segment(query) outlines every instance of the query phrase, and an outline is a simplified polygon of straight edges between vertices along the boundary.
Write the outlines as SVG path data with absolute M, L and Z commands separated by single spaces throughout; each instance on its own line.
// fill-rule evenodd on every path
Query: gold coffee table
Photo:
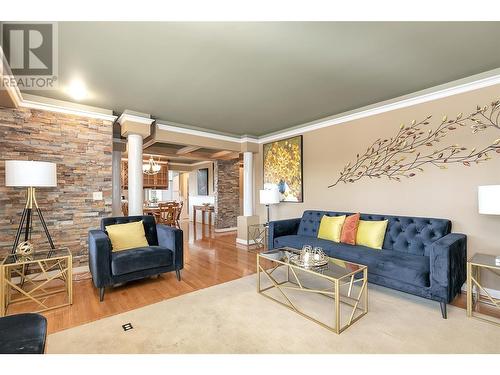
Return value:
M 281 248 L 257 254 L 257 289 L 259 293 L 326 328 L 338 334 L 344 331 L 368 312 L 367 267 L 362 265 L 333 258 L 328 258 L 328 263 L 324 266 L 312 268 L 306 268 L 298 266 L 289 261 L 289 256 L 301 252 L 292 248 Z M 304 308 L 299 305 L 300 301 L 299 294 L 322 296 L 335 300 L 331 303 L 332 313 L 327 318 L 315 316 L 310 312 L 306 313 Z M 265 274 L 264 281 L 261 279 L 261 274 Z M 263 285 L 267 281 L 267 285 Z
M 0 264 L 0 317 L 12 313 L 8 307 L 15 305 L 26 304 L 25 308 L 15 312 L 24 312 L 28 310 L 32 312 L 40 312 L 72 304 L 72 254 L 67 248 L 52 250 L 38 251 L 28 256 L 22 256 L 14 254 L 7 255 Z

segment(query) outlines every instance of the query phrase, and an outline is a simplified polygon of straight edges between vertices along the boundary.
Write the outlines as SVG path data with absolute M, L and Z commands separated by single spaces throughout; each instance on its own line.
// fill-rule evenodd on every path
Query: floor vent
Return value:
M 127 323 L 123 325 L 122 326 L 123 330 L 125 331 L 132 330 L 133 328 L 132 324 L 131 323 Z

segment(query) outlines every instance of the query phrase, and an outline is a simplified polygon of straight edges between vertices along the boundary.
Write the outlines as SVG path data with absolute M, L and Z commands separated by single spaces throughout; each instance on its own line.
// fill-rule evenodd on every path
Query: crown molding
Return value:
M 7 92 L 16 108 L 20 106 L 22 102 L 22 96 L 18 86 L 15 78 L 8 63 L 2 48 L 0 45 L 0 78 L 4 79 L 5 78 L 11 82 L 15 83 L 12 85 L 1 85 L 0 89 L 7 91 Z
M 306 123 L 287 129 L 271 133 L 258 137 L 225 135 L 211 131 L 194 129 L 188 127 L 181 124 L 174 124 L 164 121 L 156 121 L 157 129 L 178 133 L 185 134 L 238 143 L 243 143 L 247 142 L 261 144 L 301 134 L 371 116 L 447 97 L 495 85 L 500 83 L 500 68 L 475 75 L 417 92 L 353 110 L 336 115 Z M 23 98 L 18 89 L 17 93 L 21 98 L 21 106 L 30 108 L 64 113 L 112 121 L 116 121 L 117 117 L 102 111 L 112 112 L 108 110 L 89 110 L 68 102 L 56 101 L 58 105 L 39 100 L 46 98 L 31 99 Z M 126 111 L 117 119 L 120 123 L 127 120 L 146 125 L 153 123 L 154 119 L 141 116 L 141 113 Z
M 173 126 L 157 122 L 159 129 L 180 133 L 201 136 L 220 140 L 224 140 L 241 143 L 250 142 L 262 144 L 289 137 L 324 128 L 375 115 L 455 95 L 495 85 L 500 83 L 500 68 L 443 84 L 413 93 L 363 107 L 336 115 L 295 126 L 295 127 L 271 133 L 259 137 L 243 136 L 239 137 L 233 136 L 222 135 L 211 132 Z
M 500 83 L 500 68 L 494 70 L 444 84 L 403 96 L 377 103 L 333 116 L 296 126 L 292 129 L 280 131 L 259 137 L 259 144 L 265 143 L 277 140 L 336 125 L 363 118 L 435 100 L 468 92 L 495 85 Z
M 84 110 L 69 108 L 36 102 L 28 100 L 23 99 L 20 106 L 27 108 L 48 111 L 79 116 L 86 117 L 108 121 L 113 122 L 116 120 L 117 116 Z
M 126 110 L 119 116 L 117 122 L 121 125 L 122 125 L 126 122 L 130 122 L 147 125 L 151 125 L 155 120 L 151 118 L 150 117 L 150 116 L 145 114 L 144 116 L 133 113 L 130 112 Z
M 171 125 L 161 121 L 156 122 L 158 130 L 163 130 L 176 133 L 185 134 L 204 137 L 214 139 L 225 141 L 240 143 L 249 142 L 248 137 L 231 136 L 227 135 L 219 134 L 207 131 L 200 130 Z M 258 143 L 258 138 L 251 138 L 253 142 Z
M 112 111 L 96 107 L 94 107 L 68 102 L 37 96 L 25 93 L 24 95 L 21 95 L 21 101 L 20 106 L 22 107 L 53 112 L 61 113 L 92 118 L 114 122 L 118 116 L 113 115 Z

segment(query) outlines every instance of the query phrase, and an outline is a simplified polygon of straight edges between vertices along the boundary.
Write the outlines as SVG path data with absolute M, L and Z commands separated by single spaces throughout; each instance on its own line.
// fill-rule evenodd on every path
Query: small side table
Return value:
M 12 254 L 7 255 L 0 264 L 0 317 L 7 315 L 10 306 L 16 304 L 27 304 L 30 312 L 41 312 L 65 306 L 72 305 L 72 255 L 68 248 L 62 249 L 38 251 L 27 256 Z
M 249 241 L 249 247 L 254 246 L 257 248 L 265 248 L 267 244 L 268 232 L 268 224 L 250 224 L 247 229 L 247 237 Z
M 196 223 L 196 218 L 197 210 L 201 211 L 202 219 L 202 224 L 204 227 L 205 223 L 205 213 L 208 213 L 208 223 L 209 229 L 211 228 L 212 224 L 212 216 L 211 216 L 215 211 L 215 209 L 213 205 L 193 205 L 193 222 Z
M 500 266 L 496 262 L 495 255 L 490 255 L 477 253 L 467 261 L 467 317 L 472 317 L 500 326 L 500 320 L 494 318 L 490 318 L 483 314 L 479 315 L 480 313 L 476 311 L 478 306 L 481 304 L 485 304 L 491 306 L 495 309 L 500 309 L 500 300 L 491 296 L 488 292 L 481 284 L 481 270 L 487 271 L 495 275 L 500 277 Z

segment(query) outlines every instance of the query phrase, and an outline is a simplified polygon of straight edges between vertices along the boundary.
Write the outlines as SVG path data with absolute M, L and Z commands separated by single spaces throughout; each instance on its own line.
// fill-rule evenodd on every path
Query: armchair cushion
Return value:
M 171 266 L 173 263 L 173 252 L 165 247 L 157 246 L 146 246 L 112 253 L 111 258 L 111 269 L 113 276 L 117 276 L 148 269 Z
M 112 251 L 115 252 L 133 248 L 148 246 L 148 242 L 146 238 L 143 224 L 142 220 L 138 222 L 133 222 L 121 224 L 117 224 L 106 226 L 106 230 L 110 239 L 112 246 Z
M 379 251 L 375 251 L 369 247 L 339 243 L 307 236 L 293 235 L 279 237 L 275 241 L 275 247 L 282 247 L 287 246 L 300 249 L 305 245 L 310 245 L 314 247 L 319 246 L 331 257 L 348 261 L 368 266 L 369 275 L 376 275 L 421 287 L 428 287 L 430 270 L 429 261 L 429 257 L 421 256 L 384 249 Z

